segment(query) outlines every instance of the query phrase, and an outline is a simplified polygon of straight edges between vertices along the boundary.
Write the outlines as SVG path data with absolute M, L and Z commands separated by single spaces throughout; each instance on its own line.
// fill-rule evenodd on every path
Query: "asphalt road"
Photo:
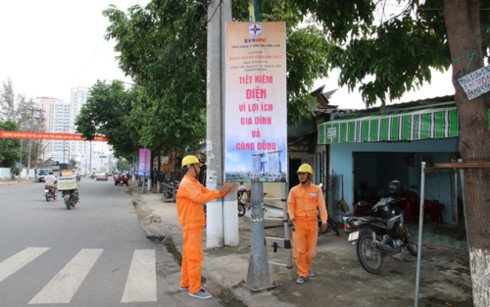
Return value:
M 46 202 L 43 196 L 44 184 L 38 183 L 4 186 L 0 187 L 0 306 L 25 306 L 29 304 L 42 304 L 46 306 L 64 304 L 72 306 L 170 306 L 179 305 L 169 293 L 169 288 L 176 289 L 177 285 L 172 285 L 165 275 L 178 274 L 179 268 L 170 254 L 147 239 L 134 212 L 131 195 L 126 194 L 126 186 L 115 186 L 111 177 L 108 182 L 83 179 L 80 188 L 80 202 L 73 210 L 67 210 L 60 196 L 56 201 Z

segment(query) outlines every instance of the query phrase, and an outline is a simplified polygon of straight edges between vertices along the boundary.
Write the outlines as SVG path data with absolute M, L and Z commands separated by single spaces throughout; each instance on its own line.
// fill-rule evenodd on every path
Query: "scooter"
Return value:
M 45 185 L 44 196 L 46 200 L 46 201 L 50 201 L 51 199 L 56 200 L 56 189 L 54 187 L 47 185 Z

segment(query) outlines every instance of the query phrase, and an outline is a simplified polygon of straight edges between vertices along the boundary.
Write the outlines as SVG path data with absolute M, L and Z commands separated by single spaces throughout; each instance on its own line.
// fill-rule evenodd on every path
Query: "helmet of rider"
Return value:
M 308 164 L 306 163 L 304 163 L 298 168 L 297 173 L 308 173 L 312 175 L 313 175 L 313 171 L 312 167 Z
M 400 181 L 398 180 L 393 180 L 389 183 L 388 190 L 388 194 L 392 197 L 401 197 L 403 194 L 403 187 Z

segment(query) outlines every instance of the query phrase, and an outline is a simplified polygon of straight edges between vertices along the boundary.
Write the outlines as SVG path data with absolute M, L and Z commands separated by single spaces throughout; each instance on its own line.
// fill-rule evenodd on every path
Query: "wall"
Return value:
M 12 179 L 11 172 L 9 168 L 0 168 L 0 180 L 8 180 Z M 22 178 L 26 179 L 27 178 L 32 178 L 32 180 L 35 176 L 35 169 L 30 169 L 28 173 L 27 170 L 28 169 L 22 169 Z

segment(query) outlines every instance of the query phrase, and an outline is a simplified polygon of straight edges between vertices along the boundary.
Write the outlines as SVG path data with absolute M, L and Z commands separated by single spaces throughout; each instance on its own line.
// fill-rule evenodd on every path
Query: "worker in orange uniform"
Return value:
M 190 296 L 202 299 L 208 299 L 212 297 L 211 295 L 201 288 L 201 268 L 203 261 L 203 235 L 206 218 L 203 205 L 212 200 L 224 196 L 237 189 L 239 183 L 226 183 L 218 190 L 210 190 L 205 187 L 196 179 L 200 175 L 202 165 L 195 156 L 190 155 L 183 158 L 182 162 L 182 166 L 185 175 L 180 183 L 176 199 L 178 216 L 183 233 L 184 240 L 182 261 L 180 290 L 188 290 Z
M 307 164 L 302 164 L 297 171 L 300 184 L 291 189 L 287 200 L 289 218 L 293 229 L 293 253 L 295 258 L 298 271 L 298 277 L 296 281 L 299 284 L 303 284 L 308 276 L 312 276 L 311 267 L 313 259 L 316 254 L 316 250 L 318 234 L 318 222 L 317 218 L 319 209 L 322 226 L 322 231 L 325 232 L 327 228 L 327 213 L 322 194 L 321 188 L 310 181 L 313 174 L 313 170 L 311 166 Z

